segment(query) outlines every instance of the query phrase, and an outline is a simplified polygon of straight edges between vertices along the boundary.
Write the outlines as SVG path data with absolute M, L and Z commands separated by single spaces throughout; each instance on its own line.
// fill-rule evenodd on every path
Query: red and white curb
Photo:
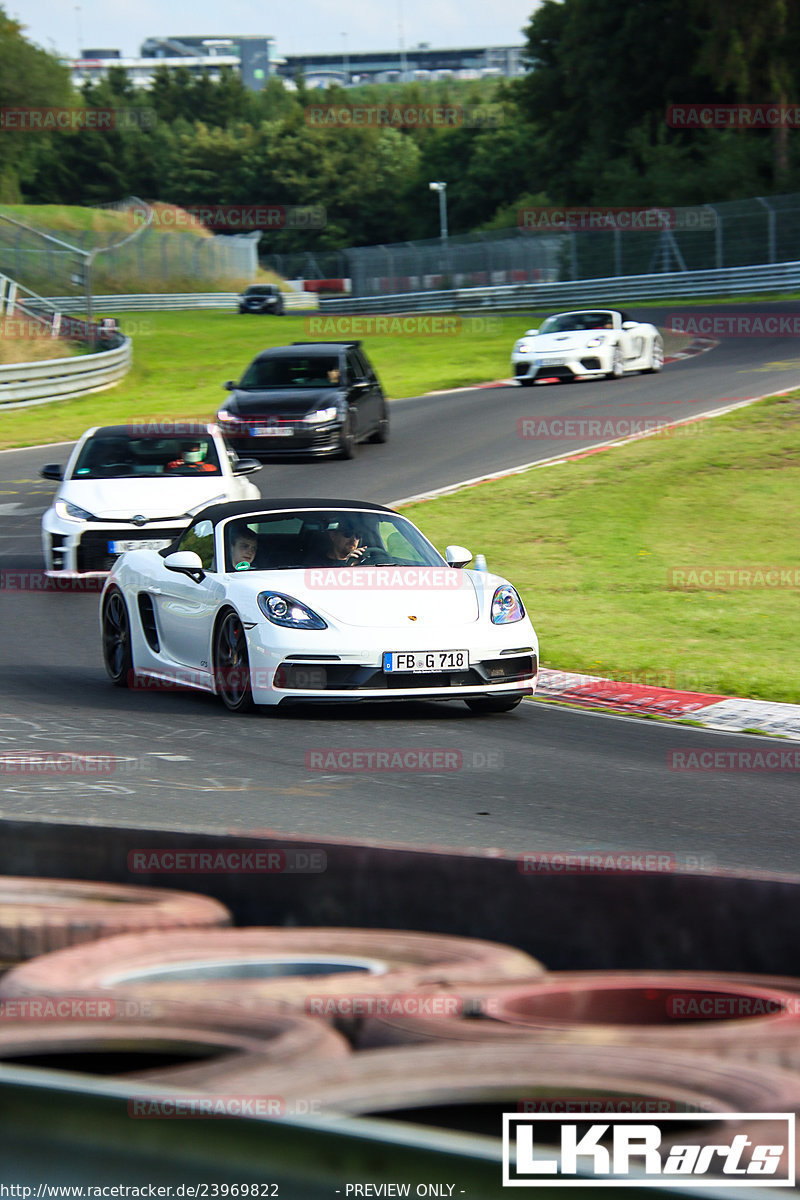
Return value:
M 562 701 L 578 707 L 611 709 L 623 713 L 654 716 L 675 720 L 690 719 L 708 727 L 732 732 L 759 731 L 800 741 L 800 705 L 746 699 L 708 693 L 700 693 L 623 681 L 616 681 L 597 676 L 541 668 L 537 697 Z

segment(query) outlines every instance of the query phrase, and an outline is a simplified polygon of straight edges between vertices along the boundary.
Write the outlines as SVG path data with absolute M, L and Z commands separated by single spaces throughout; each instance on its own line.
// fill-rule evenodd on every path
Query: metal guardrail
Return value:
M 208 293 L 166 293 L 123 295 L 96 295 L 93 299 L 95 310 L 107 313 L 117 313 L 147 311 L 195 309 L 224 309 L 237 307 L 239 293 L 212 292 Z M 284 293 L 283 298 L 286 310 L 316 310 L 319 305 L 318 295 L 311 293 Z M 85 304 L 81 297 L 72 296 L 46 297 L 48 304 L 65 313 L 84 312 Z
M 543 284 L 524 284 L 410 293 L 343 299 L 320 300 L 320 311 L 328 313 L 378 313 L 428 311 L 473 311 L 479 309 L 509 310 L 555 308 L 583 303 L 598 304 L 667 298 L 686 298 L 712 296 L 739 296 L 743 291 L 764 292 L 800 291 L 800 260 L 776 264 L 685 272 L 673 272 Z
M 109 387 L 124 377 L 132 364 L 132 341 L 126 337 L 120 346 L 113 349 L 82 356 L 0 366 L 0 407 L 44 403 L 61 399 L 77 397 Z

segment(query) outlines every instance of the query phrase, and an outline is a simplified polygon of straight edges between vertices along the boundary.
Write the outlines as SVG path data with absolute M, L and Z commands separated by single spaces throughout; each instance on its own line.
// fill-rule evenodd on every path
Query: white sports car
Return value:
M 359 501 L 314 499 L 216 504 L 202 511 L 168 549 L 124 553 L 112 568 L 100 601 L 101 644 L 107 673 L 115 685 L 215 692 L 232 712 L 291 702 L 420 699 L 461 699 L 477 712 L 506 712 L 535 691 L 538 671 L 538 640 L 518 593 L 503 577 L 464 568 L 472 556 L 464 547 L 448 546 L 446 560 L 408 519 L 386 507 Z
M 629 372 L 653 373 L 661 370 L 664 358 L 663 339 L 658 329 L 653 325 L 632 320 L 625 312 L 617 310 L 587 310 L 562 313 L 548 317 L 539 329 L 530 329 L 515 343 L 512 353 L 512 365 L 515 381 L 528 387 L 538 380 L 555 379 L 570 383 L 579 377 L 616 379 Z
M 80 573 L 84 575 L 106 574 L 120 554 L 131 549 L 160 549 L 170 544 L 199 510 L 217 500 L 259 500 L 261 491 L 243 476 L 262 468 L 258 461 L 236 458 L 217 425 L 187 422 L 156 422 L 92 428 L 85 432 L 73 450 L 65 470 L 58 464 L 45 465 L 40 472 L 44 478 L 61 482 L 53 502 L 41 521 L 46 574 Z

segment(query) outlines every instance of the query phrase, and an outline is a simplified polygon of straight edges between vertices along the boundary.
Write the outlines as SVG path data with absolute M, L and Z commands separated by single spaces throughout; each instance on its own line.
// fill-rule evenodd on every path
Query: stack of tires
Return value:
M 326 928 L 230 928 L 230 913 L 207 897 L 172 891 L 28 879 L 0 880 L 0 1061 L 124 1077 L 139 1095 L 231 1095 L 280 1097 L 280 1113 L 378 1114 L 498 1137 L 502 1111 L 681 1112 L 747 1113 L 800 1111 L 800 979 L 716 973 L 618 971 L 553 972 L 515 947 L 473 939 L 415 932 Z M 719 1129 L 702 1133 L 713 1142 Z

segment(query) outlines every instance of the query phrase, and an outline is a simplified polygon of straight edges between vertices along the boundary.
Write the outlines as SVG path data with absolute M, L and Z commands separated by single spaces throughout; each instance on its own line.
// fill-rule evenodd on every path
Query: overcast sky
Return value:
M 383 5 L 372 0 L 297 0 L 278 3 L 259 0 L 135 0 L 23 0 L 0 0 L 7 13 L 25 26 L 28 39 L 57 54 L 74 58 L 80 48 L 117 48 L 127 56 L 138 55 L 141 43 L 149 36 L 252 34 L 274 37 L 277 55 L 326 52 L 335 53 L 398 48 L 401 23 L 406 49 L 427 41 L 432 47 L 464 47 L 522 44 L 522 31 L 537 0 L 391 0 Z

